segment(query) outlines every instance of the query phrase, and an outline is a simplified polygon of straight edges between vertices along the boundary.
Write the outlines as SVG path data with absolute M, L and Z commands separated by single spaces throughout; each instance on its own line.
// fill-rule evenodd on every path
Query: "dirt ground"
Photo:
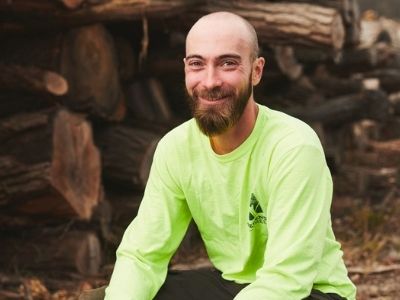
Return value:
M 374 299 L 385 300 L 391 300 L 400 299 L 400 190 L 395 187 L 377 197 L 369 197 L 365 195 L 355 196 L 336 196 L 333 201 L 332 212 L 332 222 L 337 239 L 342 243 L 344 258 L 348 267 L 350 276 L 358 288 L 357 299 L 362 300 Z M 76 299 L 80 291 L 100 286 L 105 285 L 112 271 L 112 264 L 104 266 L 101 274 L 95 277 L 84 277 L 80 275 L 68 273 L 42 274 L 35 274 L 17 271 L 13 274 L 5 274 L 0 272 L 0 299 L 55 300 L 71 300 Z M 183 269 L 203 267 L 210 265 L 203 248 L 200 244 L 189 242 L 177 254 L 172 261 L 171 267 L 175 269 Z

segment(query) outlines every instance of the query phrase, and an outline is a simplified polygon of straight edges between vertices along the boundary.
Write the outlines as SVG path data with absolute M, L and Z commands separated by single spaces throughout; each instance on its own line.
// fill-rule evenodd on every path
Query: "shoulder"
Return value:
M 295 148 L 307 146 L 314 147 L 323 152 L 321 143 L 315 131 L 306 123 L 296 118 L 282 112 L 263 107 L 267 119 L 264 130 L 264 134 L 268 136 L 267 141 L 280 148 L 281 152 L 286 149 L 288 151 Z
M 164 135 L 159 141 L 157 146 L 155 156 L 162 156 L 164 159 L 175 158 L 173 157 L 182 159 L 183 152 L 184 153 L 191 150 L 190 149 L 198 139 L 198 130 L 194 119 L 190 119 L 176 127 Z

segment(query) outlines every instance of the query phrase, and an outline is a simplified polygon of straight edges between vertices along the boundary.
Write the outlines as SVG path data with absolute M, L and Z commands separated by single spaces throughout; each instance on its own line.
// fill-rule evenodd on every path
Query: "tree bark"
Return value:
M 118 73 L 118 63 L 115 52 L 113 41 L 111 36 L 102 25 L 92 25 L 71 30 L 62 35 L 44 35 L 39 38 L 33 37 L 10 37 L 5 40 L 0 49 L 0 61 L 4 64 L 14 64 L 22 66 L 32 66 L 45 70 L 55 72 L 63 76 L 68 81 L 68 92 L 60 101 L 70 109 L 87 112 L 97 117 L 109 120 L 119 120 L 124 117 L 120 113 L 120 108 L 124 100 Z
M 33 67 L 14 65 L 8 65 L 0 64 L 0 88 L 4 90 L 21 90 L 36 93 L 50 94 L 56 96 L 60 96 L 66 94 L 68 90 L 68 84 L 64 77 L 57 73 Z
M 261 43 L 276 44 L 303 45 L 337 49 L 341 49 L 344 43 L 345 33 L 342 18 L 337 10 L 330 8 L 308 4 L 296 3 L 257 3 L 248 1 L 244 2 L 238 1 L 229 2 L 217 0 L 211 0 L 206 8 L 209 12 L 224 10 L 232 12 L 242 16 L 255 26 Z
M 17 21 L 39 28 L 46 28 L 49 24 L 55 26 L 63 27 L 110 21 L 126 21 L 139 20 L 144 17 L 159 18 L 164 18 L 178 15 L 202 1 L 198 1 L 194 0 L 190 1 L 184 0 L 169 1 L 139 0 L 126 0 L 122 1 L 116 0 L 109 0 L 99 4 L 85 3 L 85 6 L 69 11 L 61 7 L 57 7 L 53 4 L 37 4 L 37 1 L 31 0 L 8 1 L 4 0 L 0 2 L 0 15 L 7 20 Z
M 154 152 L 160 136 L 150 131 L 127 127 L 122 125 L 116 125 L 97 132 L 95 137 L 97 145 L 98 144 L 102 154 L 103 176 L 105 183 L 111 187 L 115 187 L 130 190 L 143 190 L 146 184 L 148 178 Z
M 376 70 L 368 72 L 363 75 L 366 77 L 375 78 L 379 79 L 381 88 L 387 92 L 388 93 L 399 92 L 400 90 L 400 70 L 396 69 L 378 69 L 380 70 Z
M 351 45 L 355 45 L 359 42 L 361 31 L 360 9 L 357 0 L 291 0 L 288 2 L 299 3 L 307 3 L 326 7 L 333 8 L 339 11 L 343 19 L 346 31 L 346 44 Z M 272 2 L 286 2 L 288 1 L 282 0 L 272 0 Z
M 288 110 L 288 113 L 308 122 L 320 122 L 327 126 L 341 126 L 347 123 L 357 121 L 363 119 L 384 120 L 389 116 L 390 110 L 390 104 L 385 93 L 379 90 L 375 91 L 367 90 L 358 94 L 348 95 L 328 100 L 324 103 L 314 108 L 304 108 Z
M 102 253 L 100 243 L 95 233 L 83 231 L 71 231 L 71 232 L 55 234 L 53 233 L 44 233 L 33 235 L 32 233 L 26 232 L 19 237 L 2 235 L 0 239 L 2 246 L 0 249 L 0 265 L 5 269 L 13 270 L 17 269 L 42 270 L 50 270 L 77 271 L 82 274 L 87 275 L 93 275 L 97 274 L 100 268 L 102 260 Z
M 129 85 L 126 90 L 126 97 L 127 107 L 134 119 L 145 122 L 149 122 L 169 125 L 173 119 L 173 114 L 169 106 L 168 100 L 167 100 L 162 86 L 160 82 L 153 78 L 146 79 L 134 82 Z
M 1 175 L 1 200 L 4 209 L 18 213 L 22 213 L 34 215 L 42 214 L 83 219 L 90 219 L 93 210 L 99 201 L 100 185 L 100 158 L 98 150 L 93 144 L 91 127 L 83 116 L 71 113 L 65 110 L 55 112 L 51 110 L 38 113 L 22 114 L 0 121 L 0 140 L 2 144 L 0 155 L 8 157 L 3 160 Z

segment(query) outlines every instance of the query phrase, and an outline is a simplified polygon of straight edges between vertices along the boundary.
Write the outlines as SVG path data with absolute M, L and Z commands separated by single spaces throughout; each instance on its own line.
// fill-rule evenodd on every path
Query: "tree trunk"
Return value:
M 133 118 L 145 122 L 149 122 L 169 125 L 173 120 L 173 114 L 170 108 L 162 87 L 159 81 L 153 78 L 143 80 L 134 82 L 129 85 L 126 90 L 126 95 L 127 107 Z
M 99 200 L 100 186 L 100 158 L 98 149 L 93 145 L 91 127 L 83 116 L 71 113 L 65 110 L 61 110 L 55 113 L 51 111 L 44 111 L 39 113 L 21 114 L 0 122 L 0 140 L 2 144 L 0 155 L 8 157 L 3 159 L 0 193 L 4 209 L 33 215 L 40 214 L 69 217 L 73 216 L 82 219 L 89 219 Z
M 346 44 L 350 45 L 354 45 L 358 43 L 360 38 L 361 31 L 360 16 L 360 9 L 357 0 L 292 0 L 288 1 L 284 0 L 271 0 L 274 2 L 283 2 L 306 3 L 323 6 L 326 7 L 333 8 L 339 11 L 343 19 L 346 31 Z
M 115 186 L 119 188 L 143 190 L 147 181 L 151 165 L 154 152 L 160 136 L 152 132 L 135 128 L 131 128 L 121 125 L 116 125 L 108 128 L 102 131 L 97 131 L 95 139 L 100 149 L 102 154 L 103 176 L 105 183 L 112 187 Z
M 257 3 L 248 1 L 244 2 L 239 1 L 229 2 L 217 0 L 211 0 L 206 8 L 209 12 L 224 10 L 232 12 L 242 16 L 255 26 L 261 42 L 271 44 L 307 45 L 309 46 L 339 49 L 343 47 L 345 33 L 342 18 L 337 10 L 330 8 L 308 4 L 296 3 Z
M 4 90 L 22 90 L 35 93 L 50 94 L 50 95 L 59 96 L 66 94 L 68 90 L 68 84 L 64 77 L 57 73 L 41 69 L 40 68 L 15 65 L 8 65 L 0 64 L 0 88 Z
M 381 91 L 366 90 L 361 93 L 357 94 L 348 95 L 328 100 L 324 103 L 314 108 L 305 108 L 288 110 L 288 113 L 308 122 L 320 122 L 328 126 L 341 126 L 347 123 L 357 121 L 363 119 L 384 120 L 388 117 L 390 109 L 390 104 L 387 98 L 387 95 Z
M 141 0 L 109 0 L 99 4 L 85 3 L 86 5 L 74 10 L 69 11 L 61 7 L 57 8 L 56 5 L 40 4 L 33 0 L 6 1 L 4 0 L 0 2 L 0 16 L 4 16 L 5 20 L 18 21 L 25 24 L 39 28 L 46 28 L 50 25 L 62 27 L 109 21 L 131 21 L 143 18 L 144 16 L 154 18 L 164 18 L 178 15 L 202 1 L 198 1 L 194 0 L 190 1 L 186 0 L 167 1 Z
M 120 107 L 124 101 L 123 95 L 119 80 L 117 59 L 112 38 L 102 25 L 92 25 L 71 30 L 63 35 L 44 35 L 39 38 L 31 37 L 14 37 L 5 39 L 0 50 L 0 61 L 4 64 L 14 64 L 22 66 L 33 66 L 41 69 L 55 72 L 61 75 L 68 81 L 68 93 L 62 99 L 63 104 L 74 110 L 89 112 L 95 116 L 109 120 L 120 120 L 124 116 L 120 114 Z
M 400 90 L 400 70 L 396 69 L 381 69 L 379 70 L 375 70 L 364 74 L 365 77 L 375 78 L 379 79 L 381 88 L 387 92 L 388 93 L 399 92 Z
M 101 246 L 96 234 L 92 232 L 78 231 L 71 231 L 71 232 L 55 234 L 53 233 L 41 233 L 34 235 L 28 231 L 18 237 L 1 235 L 0 239 L 2 247 L 0 249 L 0 265 L 5 269 L 13 270 L 17 269 L 24 270 L 51 270 L 74 271 L 86 275 L 93 275 L 97 274 L 100 268 L 102 260 Z

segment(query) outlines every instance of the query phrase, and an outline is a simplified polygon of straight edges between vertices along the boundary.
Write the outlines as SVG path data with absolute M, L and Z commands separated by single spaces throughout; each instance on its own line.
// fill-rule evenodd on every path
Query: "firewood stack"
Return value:
M 358 192 L 364 193 L 375 187 L 386 189 L 397 182 L 400 141 L 400 23 L 367 12 L 361 17 L 356 0 L 222 1 L 83 0 L 42 1 L 0 1 L 0 225 L 0 266 L 10 269 L 23 268 L 44 270 L 61 268 L 86 274 L 97 274 L 102 263 L 104 248 L 114 251 L 125 228 L 136 214 L 147 179 L 154 151 L 158 141 L 165 132 L 190 116 L 185 102 L 183 64 L 185 34 L 197 17 L 208 12 L 224 10 L 234 12 L 248 19 L 258 30 L 262 53 L 267 60 L 263 81 L 256 91 L 256 99 L 265 105 L 285 111 L 306 121 L 316 130 L 324 144 L 328 161 L 334 173 L 356 183 Z

